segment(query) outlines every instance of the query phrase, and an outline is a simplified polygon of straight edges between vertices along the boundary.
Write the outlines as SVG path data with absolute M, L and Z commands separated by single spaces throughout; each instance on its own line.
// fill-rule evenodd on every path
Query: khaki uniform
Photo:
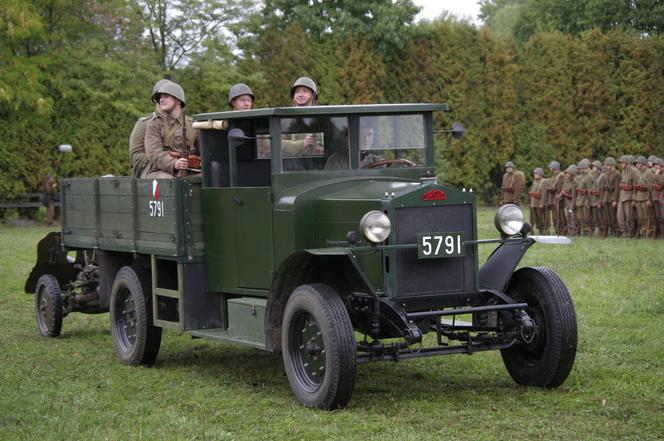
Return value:
M 590 211 L 589 224 L 590 234 L 593 235 L 597 228 L 598 232 L 601 228 L 600 203 L 601 194 L 600 185 L 600 181 L 601 173 L 591 172 L 591 184 L 589 192 L 590 192 Z
M 603 222 L 603 225 L 606 225 L 606 230 L 602 232 L 606 236 L 610 233 L 611 235 L 616 237 L 620 236 L 620 229 L 617 220 L 617 210 L 620 192 L 619 186 L 621 179 L 621 173 L 614 169 L 605 174 L 605 180 L 602 184 L 601 189 L 602 194 L 601 198 Z
M 636 204 L 637 226 L 637 230 L 636 231 L 639 237 L 647 237 L 652 235 L 654 230 L 650 213 L 652 202 L 650 198 L 650 186 L 652 182 L 653 173 L 651 169 L 644 168 L 638 172 L 638 176 L 634 188 L 634 200 Z
M 655 215 L 655 222 L 656 226 L 655 235 L 659 237 L 664 237 L 664 173 L 653 173 L 653 180 L 650 185 L 650 193 Z
M 547 200 L 548 206 L 548 210 L 552 216 L 553 228 L 556 234 L 561 235 L 565 234 L 566 226 L 564 223 L 565 218 L 564 209 L 564 204 L 561 203 L 560 194 L 564 181 L 564 172 L 556 172 L 548 181 L 548 186 L 547 190 L 548 194 Z
M 629 166 L 621 171 L 621 179 L 619 185 L 620 190 L 617 213 L 617 218 L 620 230 L 623 237 L 633 237 L 635 233 L 634 228 L 634 210 L 633 206 L 634 202 L 634 186 L 638 177 L 636 170 L 631 166 Z
M 182 115 L 177 120 L 161 113 L 157 113 L 148 120 L 145 137 L 145 147 L 150 163 L 143 173 L 143 178 L 171 178 L 177 175 L 178 170 L 173 169 L 177 159 L 172 153 L 186 157 L 190 154 L 198 154 L 198 130 L 193 128 L 192 118 Z
M 145 135 L 148 121 L 155 116 L 154 111 L 152 114 L 142 117 L 137 120 L 129 138 L 129 155 L 132 168 L 132 177 L 137 178 L 141 177 L 144 170 L 148 167 L 149 161 L 144 142 L 145 140 Z
M 564 234 L 572 235 L 576 234 L 575 206 L 576 190 L 577 185 L 576 180 L 572 178 L 573 179 L 565 179 L 562 186 L 560 194 L 560 200 L 562 207 L 563 205 L 564 223 L 566 226 L 566 233 Z
M 590 192 L 592 181 L 592 177 L 589 172 L 585 174 L 581 173 L 576 179 L 577 183 L 575 205 L 576 209 L 577 231 L 578 234 L 589 235 L 590 231 L 589 224 L 590 200 Z
M 546 234 L 545 217 L 544 217 L 547 204 L 548 191 L 547 193 L 548 183 L 545 179 L 541 178 L 537 180 L 534 180 L 528 193 L 530 213 L 530 222 L 533 227 L 536 227 L 539 234 Z
M 514 171 L 511 173 L 506 173 L 503 175 L 501 187 L 501 205 L 509 204 L 513 204 L 520 205 L 520 201 L 521 195 L 523 189 L 523 185 L 521 180 Z

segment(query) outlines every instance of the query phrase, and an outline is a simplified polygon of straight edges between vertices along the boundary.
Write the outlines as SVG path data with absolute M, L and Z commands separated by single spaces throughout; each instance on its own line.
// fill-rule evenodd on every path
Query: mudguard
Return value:
M 58 281 L 60 287 L 62 287 L 76 278 L 79 271 L 75 266 L 77 264 L 84 264 L 84 257 L 82 252 L 78 252 L 75 260 L 67 256 L 67 250 L 61 245 L 61 237 L 59 232 L 50 232 L 37 244 L 37 261 L 25 283 L 24 290 L 27 293 L 35 293 L 37 280 L 44 274 L 52 274 Z
M 518 264 L 530 246 L 537 241 L 530 237 L 523 237 L 521 238 L 509 239 L 499 245 L 489 257 L 487 261 L 480 270 L 479 275 L 479 279 L 480 289 L 489 290 L 494 290 L 500 292 L 504 292 Z

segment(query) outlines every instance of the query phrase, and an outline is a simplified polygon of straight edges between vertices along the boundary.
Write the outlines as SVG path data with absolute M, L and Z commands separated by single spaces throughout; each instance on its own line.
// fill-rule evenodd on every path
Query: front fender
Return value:
M 516 239 L 509 239 L 499 245 L 489 257 L 487 261 L 480 270 L 479 276 L 480 289 L 493 290 L 504 292 L 518 264 L 530 246 L 537 241 L 529 236 Z

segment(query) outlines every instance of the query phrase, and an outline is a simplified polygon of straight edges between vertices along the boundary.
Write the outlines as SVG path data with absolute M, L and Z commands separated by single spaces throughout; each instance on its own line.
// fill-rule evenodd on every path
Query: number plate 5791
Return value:
M 418 234 L 418 259 L 453 257 L 464 256 L 465 252 L 465 248 L 463 245 L 463 233 L 459 232 L 446 233 L 422 233 Z

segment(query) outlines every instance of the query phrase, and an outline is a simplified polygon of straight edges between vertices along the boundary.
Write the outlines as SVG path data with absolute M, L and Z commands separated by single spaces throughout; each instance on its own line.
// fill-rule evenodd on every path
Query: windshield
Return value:
M 409 166 L 424 165 L 426 161 L 426 141 L 424 125 L 424 117 L 421 113 L 407 115 L 374 115 L 357 117 L 355 134 L 350 128 L 349 118 L 324 116 L 282 118 L 280 144 L 282 168 L 283 172 L 314 170 L 332 170 L 349 169 L 354 162 L 361 168 L 374 168 L 392 166 Z M 356 137 L 359 150 L 353 150 L 358 157 L 353 162 L 351 156 L 351 137 Z M 267 157 L 266 152 L 259 148 L 262 157 Z

